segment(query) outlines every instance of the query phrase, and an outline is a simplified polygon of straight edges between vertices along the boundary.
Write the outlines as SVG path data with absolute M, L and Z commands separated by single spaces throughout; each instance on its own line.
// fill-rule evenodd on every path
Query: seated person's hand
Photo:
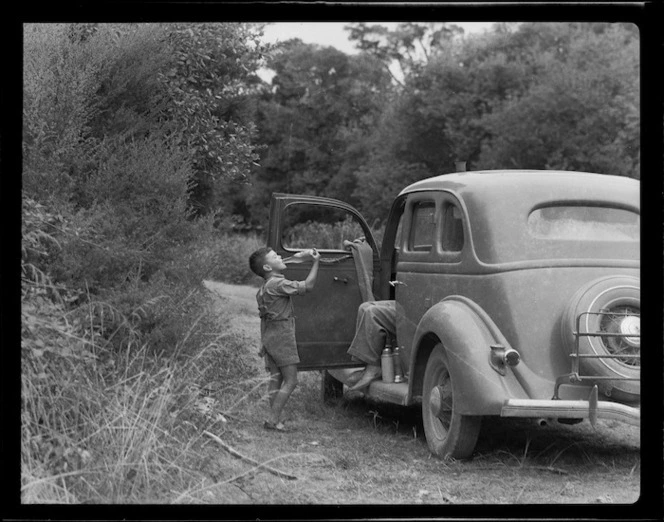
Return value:
M 365 236 L 362 236 L 358 238 L 352 241 L 351 241 L 344 239 L 343 242 L 343 247 L 347 249 L 353 244 L 356 243 L 362 243 L 366 242 L 366 240 Z

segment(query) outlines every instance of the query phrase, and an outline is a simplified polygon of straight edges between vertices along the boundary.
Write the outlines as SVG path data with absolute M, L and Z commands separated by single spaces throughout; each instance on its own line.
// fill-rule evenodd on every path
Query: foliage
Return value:
M 180 147 L 190 152 L 196 174 L 197 188 L 195 192 L 195 202 L 197 209 L 208 212 L 218 204 L 215 192 L 220 184 L 229 179 L 245 179 L 251 167 L 259 159 L 253 144 L 256 133 L 253 121 L 247 117 L 247 99 L 255 90 L 257 79 L 254 74 L 266 49 L 260 42 L 261 30 L 249 24 L 211 24 L 173 24 L 168 26 L 168 45 L 173 57 L 171 65 L 158 76 L 167 89 L 168 103 L 165 110 L 173 124 Z
M 193 219 L 190 198 L 199 160 L 180 140 L 187 133 L 180 115 L 166 110 L 178 93 L 158 79 L 178 55 L 164 45 L 172 26 L 144 24 L 27 24 L 25 29 L 22 284 L 22 501 L 29 503 L 150 501 L 173 489 L 189 489 L 189 481 L 200 483 L 201 475 L 189 472 L 205 460 L 191 448 L 198 440 L 184 420 L 193 421 L 192 406 L 199 398 L 190 386 L 208 377 L 208 366 L 188 365 L 218 336 L 219 318 L 211 314 L 200 282 L 210 273 L 209 258 L 197 255 L 213 227 L 213 217 Z M 238 381 L 247 376 L 245 366 L 234 365 L 234 340 L 225 340 L 212 348 Z M 224 153 L 247 149 L 247 135 L 222 135 Z M 238 37 L 211 43 L 239 50 L 247 35 L 231 23 L 228 32 Z M 245 75 L 243 56 L 231 56 L 236 68 L 214 77 L 230 83 L 234 74 Z M 242 96 L 242 87 L 233 84 L 223 100 L 227 105 Z M 237 248 L 217 241 L 218 253 Z M 238 168 L 248 168 L 239 157 L 232 160 Z
M 358 182 L 354 195 L 359 201 L 364 217 L 371 221 L 379 220 L 385 222 L 392 204 L 395 198 L 403 188 L 414 182 L 432 176 L 431 172 L 423 163 L 410 163 L 402 161 L 387 154 L 381 157 L 376 154 L 367 164 L 357 172 Z
M 223 433 L 222 416 L 210 414 L 200 393 L 200 386 L 208 381 L 219 360 L 234 363 L 227 367 L 233 374 L 226 373 L 224 404 L 233 405 L 241 402 L 255 382 L 237 379 L 237 374 L 247 371 L 229 356 L 238 347 L 225 341 L 212 344 L 208 335 L 209 348 L 193 358 L 166 359 L 149 355 L 144 346 L 115 357 L 82 359 L 71 353 L 42 350 L 33 344 L 42 339 L 48 347 L 58 334 L 65 335 L 67 331 L 50 328 L 50 336 L 39 331 L 37 339 L 25 336 L 22 361 L 22 480 L 21 497 L 23 503 L 146 503 L 163 502 L 172 497 L 172 492 L 192 489 L 206 479 L 207 458 L 201 450 L 201 430 L 214 428 L 217 433 Z M 50 316 L 27 310 L 26 319 L 46 320 Z M 85 338 L 80 341 L 97 348 Z
M 404 80 L 417 75 L 421 72 L 422 66 L 438 54 L 444 51 L 453 39 L 463 34 L 464 30 L 459 26 L 442 22 L 435 22 L 419 23 L 411 22 L 399 23 L 393 31 L 379 24 L 369 25 L 362 22 L 349 25 L 345 27 L 349 32 L 349 39 L 356 42 L 356 47 L 380 60 L 395 82 L 404 87 Z M 398 64 L 400 74 L 396 76 L 391 69 L 394 63 Z
M 248 199 L 248 209 L 254 219 L 260 222 L 267 219 L 266 210 L 271 192 L 278 191 L 315 194 L 349 198 L 355 185 L 354 171 L 365 161 L 368 150 L 364 140 L 371 132 L 385 100 L 384 94 L 389 87 L 389 79 L 376 60 L 368 56 L 348 56 L 332 48 L 323 48 L 293 40 L 278 47 L 268 61 L 268 65 L 275 73 L 272 83 L 272 92 L 264 92 L 258 108 L 257 123 L 260 130 L 260 141 L 265 147 L 261 160 L 261 167 L 253 171 L 251 191 L 244 192 Z
M 611 26 L 600 32 L 573 26 L 568 29 L 566 44 L 542 53 L 538 58 L 544 74 L 519 98 L 507 101 L 501 111 L 485 118 L 485 126 L 493 137 L 484 144 L 479 166 L 501 166 L 507 168 L 540 168 L 578 170 L 639 177 L 638 128 L 638 42 L 622 26 Z
M 253 234 L 236 234 L 211 230 L 201 235 L 200 239 L 178 259 L 180 268 L 185 274 L 190 275 L 190 266 L 194 265 L 206 268 L 204 272 L 199 272 L 198 280 L 207 279 L 236 284 L 255 284 L 257 280 L 256 275 L 250 270 L 248 262 L 250 254 L 265 245 L 265 241 L 260 236 Z M 165 267 L 165 272 L 172 276 L 174 269 L 170 264 Z
M 26 198 L 24 202 L 22 271 L 21 346 L 22 503 L 106 503 L 147 502 L 165 498 L 173 491 L 189 490 L 206 478 L 202 470 L 207 459 L 201 454 L 198 427 L 206 428 L 220 421 L 204 409 L 198 386 L 221 377 L 228 389 L 222 402 L 233 405 L 242 402 L 253 375 L 236 355 L 238 346 L 235 339 L 219 339 L 220 318 L 208 312 L 208 296 L 164 273 L 147 285 L 136 281 L 116 291 L 106 290 L 106 299 L 80 300 L 80 296 L 63 285 L 55 284 L 46 272 L 62 241 L 49 232 L 51 223 L 59 223 L 60 216 L 48 211 L 45 206 Z M 185 266 L 187 272 L 198 271 L 196 266 Z
M 91 123 L 90 134 L 100 141 L 109 135 L 120 141 L 128 142 L 134 139 L 143 139 L 156 130 L 165 127 L 164 114 L 168 102 L 166 88 L 159 80 L 160 73 L 168 67 L 173 57 L 164 43 L 168 33 L 164 27 L 157 24 L 94 24 L 94 31 L 86 40 L 86 45 L 90 45 L 101 39 L 106 47 L 106 56 L 100 70 L 99 87 L 95 95 L 98 111 Z M 90 165 L 82 165 L 83 172 L 90 170 Z
M 69 41 L 67 24 L 27 24 L 25 30 L 24 48 L 23 159 L 23 186 L 25 191 L 44 199 L 60 195 L 66 196 L 73 190 L 73 181 L 69 173 L 70 163 L 83 152 L 90 149 L 89 133 L 91 121 L 99 111 L 94 96 L 99 87 L 99 74 L 106 55 L 102 41 L 83 45 Z
M 435 54 L 417 73 L 406 78 L 404 87 L 383 114 L 379 125 L 371 139 L 371 161 L 357 171 L 358 183 L 355 192 L 364 213 L 372 219 L 378 212 L 388 212 L 389 202 L 399 189 L 417 179 L 453 171 L 455 160 L 466 160 L 471 169 L 524 168 L 581 170 L 638 177 L 638 43 L 628 26 L 605 24 L 522 24 L 517 27 L 499 26 L 495 31 L 478 37 L 450 42 L 445 51 Z

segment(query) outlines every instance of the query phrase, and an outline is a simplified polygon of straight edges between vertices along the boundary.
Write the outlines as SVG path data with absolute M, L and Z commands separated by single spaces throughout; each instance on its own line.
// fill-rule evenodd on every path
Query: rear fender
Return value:
M 416 330 L 411 359 L 411 397 L 421 396 L 422 392 L 424 373 L 429 355 L 436 344 L 442 343 L 448 356 L 454 390 L 455 410 L 464 415 L 499 415 L 505 400 L 512 398 L 527 399 L 528 395 L 509 367 L 504 377 L 490 366 L 491 344 L 503 344 L 507 349 L 509 346 L 495 324 L 477 304 L 462 296 L 449 296 L 429 309 L 422 318 Z

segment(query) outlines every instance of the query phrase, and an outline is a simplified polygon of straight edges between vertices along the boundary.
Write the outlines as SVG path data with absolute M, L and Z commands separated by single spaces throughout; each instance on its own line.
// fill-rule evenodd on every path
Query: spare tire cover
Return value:
M 571 354 L 575 352 L 575 332 L 577 328 L 577 317 L 583 313 L 578 330 L 582 333 L 605 333 L 634 334 L 634 337 L 626 336 L 617 337 L 607 336 L 580 336 L 579 341 L 579 354 L 594 355 L 640 355 L 640 281 L 637 277 L 625 276 L 610 276 L 595 280 L 581 288 L 573 297 L 565 311 L 562 320 L 562 335 L 567 352 Z M 607 377 L 640 378 L 640 358 L 580 358 L 580 375 Z M 598 389 L 605 395 L 622 402 L 636 402 L 640 400 L 640 380 L 598 380 Z

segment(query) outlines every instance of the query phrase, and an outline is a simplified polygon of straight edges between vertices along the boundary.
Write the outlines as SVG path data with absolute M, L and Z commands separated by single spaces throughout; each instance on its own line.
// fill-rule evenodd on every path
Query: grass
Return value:
M 323 405 L 319 399 L 320 376 L 315 372 L 300 374 L 300 384 L 287 407 L 286 420 L 297 431 L 278 437 L 269 437 L 262 433 L 257 425 L 247 427 L 248 442 L 235 441 L 260 459 L 274 453 L 289 455 L 294 451 L 325 456 L 335 465 L 298 468 L 292 460 L 284 459 L 284 469 L 300 475 L 298 484 L 280 481 L 265 474 L 256 475 L 245 487 L 262 502 L 296 504 L 309 502 L 343 504 L 383 503 L 460 504 L 601 502 L 609 490 L 614 501 L 635 501 L 638 480 L 632 471 L 639 458 L 638 447 L 629 445 L 630 435 L 616 437 L 611 429 L 598 432 L 583 426 L 555 426 L 540 428 L 531 422 L 515 423 L 499 419 L 487 426 L 474 458 L 468 461 L 439 460 L 430 456 L 423 436 L 418 408 L 405 408 L 368 401 L 358 396 L 349 395 L 329 405 Z M 606 459 L 606 453 L 615 454 L 615 460 Z M 267 438 L 270 442 L 269 451 L 263 449 Z M 614 469 L 608 477 L 606 465 Z
M 234 414 L 235 408 L 254 392 L 256 383 L 253 379 L 239 380 L 234 387 L 226 387 L 221 395 L 225 401 L 206 409 L 206 401 L 195 384 L 200 378 L 200 355 L 187 361 L 164 361 L 148 357 L 142 348 L 122 363 L 122 371 L 102 382 L 86 371 L 78 381 L 79 391 L 86 399 L 78 404 L 77 428 L 63 432 L 54 427 L 47 430 L 28 424 L 28 433 L 40 433 L 24 442 L 31 445 L 40 442 L 51 446 L 50 452 L 23 450 L 23 476 L 22 499 L 24 503 L 140 503 L 156 498 L 165 499 L 172 490 L 183 491 L 196 487 L 205 476 L 200 470 L 205 457 L 201 452 L 201 430 L 223 427 L 219 410 Z M 31 383 L 25 382 L 25 388 L 32 397 Z

